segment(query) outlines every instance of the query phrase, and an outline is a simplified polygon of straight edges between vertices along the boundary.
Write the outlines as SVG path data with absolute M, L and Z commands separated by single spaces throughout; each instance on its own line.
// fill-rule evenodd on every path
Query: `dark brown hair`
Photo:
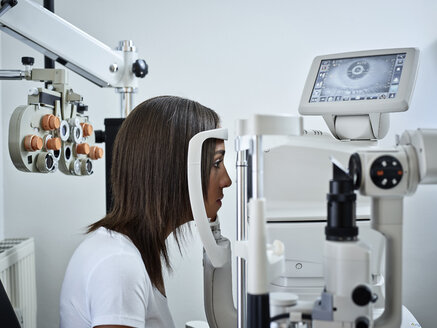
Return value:
M 124 121 L 118 133 L 114 144 L 111 175 L 113 202 L 112 210 L 102 219 L 89 226 L 88 233 L 102 227 L 122 233 L 129 237 L 141 253 L 142 258 L 153 285 L 158 288 L 163 288 L 163 281 L 161 259 L 169 269 L 170 265 L 166 242 L 167 235 L 172 231 L 180 249 L 181 224 L 193 219 L 189 201 L 187 175 L 187 156 L 189 140 L 197 133 L 206 130 L 217 128 L 219 124 L 219 117 L 214 111 L 194 101 L 172 96 L 163 96 L 147 100 L 136 107 Z M 202 185 L 205 198 L 215 147 L 215 139 L 205 141 L 202 150 Z

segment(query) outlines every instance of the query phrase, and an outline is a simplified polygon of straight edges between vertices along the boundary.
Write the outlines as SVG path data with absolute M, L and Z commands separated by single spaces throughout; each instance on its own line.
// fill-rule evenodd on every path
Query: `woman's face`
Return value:
M 223 140 L 217 140 L 216 145 L 214 156 L 213 165 L 210 171 L 209 182 L 207 193 L 207 196 L 205 200 L 205 206 L 208 218 L 215 219 L 218 211 L 222 205 L 221 201 L 223 197 L 223 189 L 228 187 L 233 183 L 230 179 L 226 169 L 224 165 L 225 145 Z

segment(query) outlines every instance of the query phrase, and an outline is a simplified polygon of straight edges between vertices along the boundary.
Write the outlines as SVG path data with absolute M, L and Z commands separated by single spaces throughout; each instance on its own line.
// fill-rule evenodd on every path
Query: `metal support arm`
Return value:
M 87 79 L 101 87 L 130 88 L 137 88 L 137 77 L 144 77 L 148 67 L 144 68 L 145 63 L 141 65 L 134 65 L 137 61 L 137 55 L 135 47 L 131 44 L 126 48 L 126 43 L 121 44 L 117 50 L 113 50 L 109 47 L 38 4 L 30 0 L 17 0 L 16 5 L 11 6 L 10 1 L 2 1 L 0 9 L 0 30 L 25 43 L 46 56 L 58 62 Z M 142 73 L 140 68 L 137 72 L 136 66 L 142 66 Z
M 21 80 L 25 78 L 26 76 L 24 71 L 18 70 L 0 70 L 0 80 Z

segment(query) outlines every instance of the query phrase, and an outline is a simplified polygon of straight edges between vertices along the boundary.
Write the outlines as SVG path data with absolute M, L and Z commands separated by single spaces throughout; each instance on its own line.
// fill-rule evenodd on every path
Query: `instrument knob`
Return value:
M 43 140 L 39 136 L 33 135 L 27 135 L 24 140 L 24 146 L 26 150 L 30 152 L 35 151 L 41 150 L 43 146 Z
M 368 287 L 364 285 L 358 285 L 354 290 L 352 294 L 352 299 L 355 304 L 359 306 L 365 306 L 369 304 L 372 301 L 373 297 L 372 293 L 369 287 Z
M 35 60 L 34 61 L 34 57 L 22 57 L 21 60 L 22 64 L 28 66 L 26 65 L 31 66 L 33 65 Z
M 368 328 L 370 324 L 369 319 L 365 317 L 360 317 L 355 320 L 355 327 L 358 328 Z
M 81 114 L 84 114 L 87 110 L 88 112 L 88 106 L 82 103 L 78 103 L 76 109 L 77 107 L 77 112 Z
M 83 136 L 86 137 L 91 136 L 93 132 L 93 128 L 91 124 L 87 123 L 81 123 L 80 125 L 82 126 L 83 132 Z
M 132 66 L 132 71 L 136 77 L 143 78 L 148 74 L 148 66 L 144 59 L 139 59 L 135 61 L 135 62 Z
M 77 153 L 80 154 L 88 155 L 90 152 L 90 146 L 86 143 L 80 143 L 82 144 L 78 144 L 76 148 Z

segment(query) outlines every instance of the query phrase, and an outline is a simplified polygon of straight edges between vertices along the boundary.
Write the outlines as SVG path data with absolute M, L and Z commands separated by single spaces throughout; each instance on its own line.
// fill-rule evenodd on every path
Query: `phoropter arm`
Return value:
M 123 42 L 117 50 L 112 49 L 38 4 L 30 0 L 18 0 L 16 1 L 2 1 L 0 5 L 0 30 L 25 43 L 46 56 L 60 63 L 80 75 L 101 87 L 132 88 L 137 88 L 137 77 L 144 77 L 148 71 L 144 61 L 138 60 L 136 50 L 131 42 Z

